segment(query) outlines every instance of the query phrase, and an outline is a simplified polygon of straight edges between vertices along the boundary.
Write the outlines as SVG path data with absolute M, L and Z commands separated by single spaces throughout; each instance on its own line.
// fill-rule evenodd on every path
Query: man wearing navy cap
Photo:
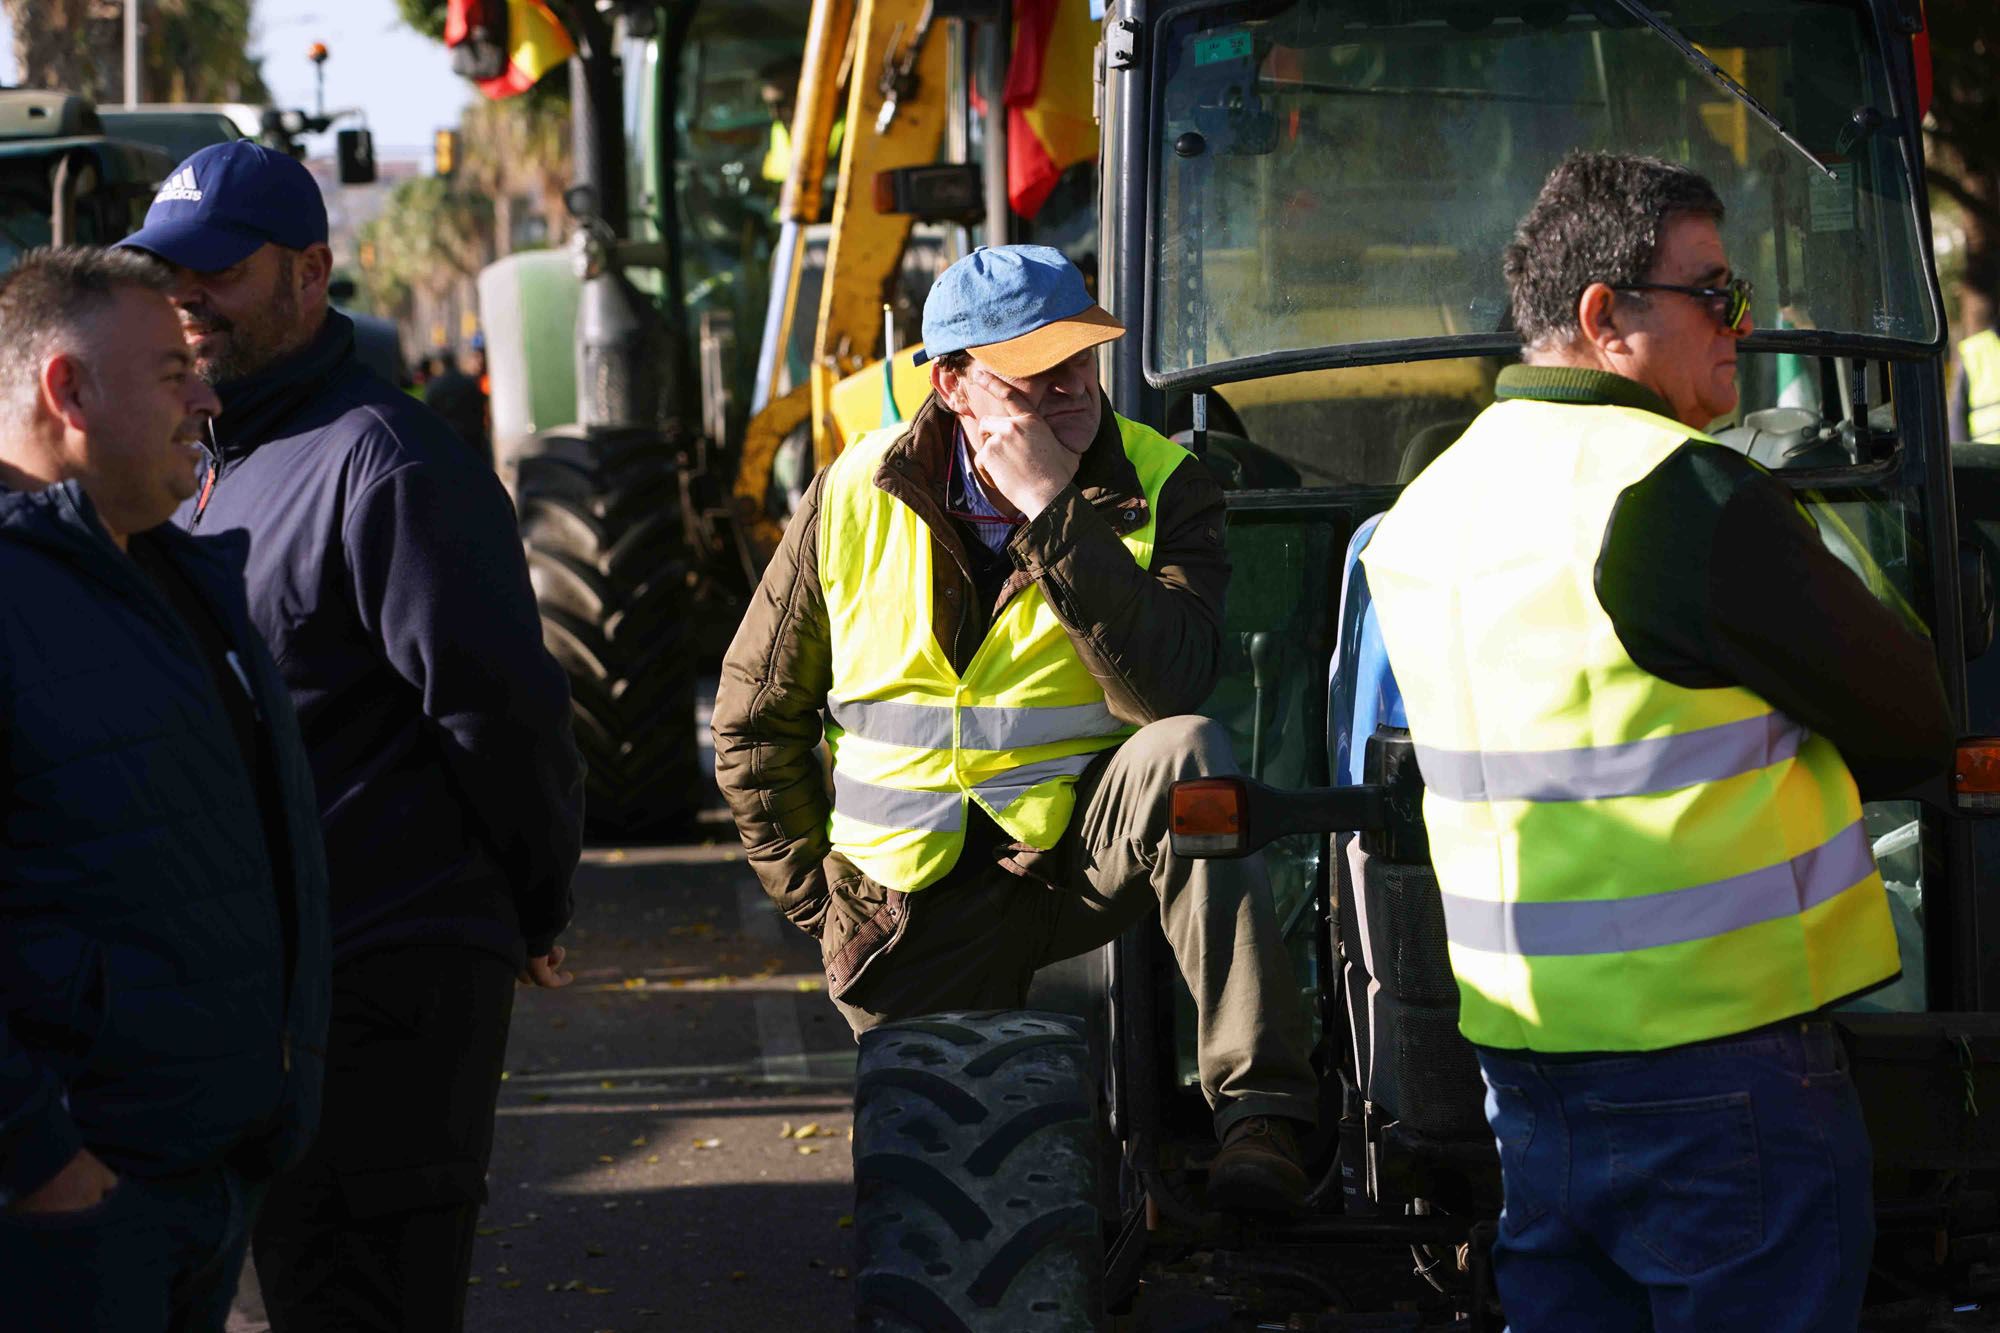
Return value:
M 458 1329 L 483 1184 L 514 984 L 564 985 L 558 936 L 570 917 L 569 881 L 580 850 L 581 788 L 564 675 L 545 650 L 511 510 L 497 480 L 437 417 L 357 360 L 352 322 L 326 305 L 331 262 L 324 205 L 311 175 L 291 157 L 247 141 L 200 150 L 168 177 L 131 245 L 174 267 L 174 301 L 197 368 L 221 398 L 201 487 L 176 516 L 191 531 L 248 529 L 250 608 L 291 692 L 314 774 L 331 882 L 334 999 L 321 1134 L 305 1161 L 274 1184 L 255 1232 L 255 1262 L 276 1333 L 369 1328 Z
M 830 993 L 854 1030 L 941 1010 L 1020 1007 L 1035 968 L 1095 949 L 1156 912 L 1196 1001 L 1200 1077 L 1224 1145 L 1208 1174 L 1208 1202 L 1238 1212 L 1297 1209 L 1306 1186 L 1295 1134 L 1317 1111 L 1305 1024 L 1260 858 L 1205 861 L 1176 858 L 1168 843 L 1168 787 L 1175 779 L 1236 771 L 1226 730 L 1196 714 L 1218 677 L 1227 564 L 1221 490 L 1200 462 L 1150 429 L 1113 414 L 1098 387 L 1095 348 L 1123 334 L 1062 253 L 1044 246 L 979 249 L 941 274 L 925 305 L 923 329 L 934 391 L 910 423 L 859 438 L 810 487 L 725 659 L 714 715 L 718 778 L 764 888 L 791 920 L 821 939 Z M 831 800 L 816 752 L 823 736 L 834 760 Z

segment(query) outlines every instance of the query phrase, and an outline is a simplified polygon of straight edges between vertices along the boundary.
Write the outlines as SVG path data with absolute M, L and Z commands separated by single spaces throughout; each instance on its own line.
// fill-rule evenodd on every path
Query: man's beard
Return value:
M 220 335 L 214 351 L 197 356 L 195 372 L 211 386 L 238 381 L 263 370 L 296 350 L 292 340 L 298 324 L 298 302 L 292 287 L 292 267 L 288 258 L 281 266 L 268 303 L 255 315 L 253 324 L 245 325 L 217 316 L 189 321 L 193 331 Z

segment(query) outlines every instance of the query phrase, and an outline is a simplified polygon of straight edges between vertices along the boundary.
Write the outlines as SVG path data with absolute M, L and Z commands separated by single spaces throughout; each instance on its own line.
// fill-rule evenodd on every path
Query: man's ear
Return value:
M 53 418 L 69 429 L 81 431 L 87 429 L 87 411 L 84 400 L 88 371 L 78 358 L 68 353 L 58 353 L 44 362 L 38 380 L 40 406 Z
M 940 361 L 931 361 L 930 366 L 930 376 L 933 392 L 953 413 L 962 415 L 967 411 L 960 375 Z
M 1577 312 L 1578 326 L 1582 340 L 1596 348 L 1600 353 L 1615 352 L 1622 353 L 1628 350 L 1625 332 L 1619 328 L 1617 308 L 1618 293 L 1604 282 L 1595 282 L 1586 287 L 1578 299 Z
M 329 245 L 316 243 L 299 252 L 299 259 L 295 265 L 295 277 L 302 302 L 309 307 L 326 303 L 334 262 Z

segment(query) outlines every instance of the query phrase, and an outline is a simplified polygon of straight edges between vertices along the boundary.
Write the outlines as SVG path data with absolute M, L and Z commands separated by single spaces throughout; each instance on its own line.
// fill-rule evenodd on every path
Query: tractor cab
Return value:
M 1905 0 L 1682 0 L 1664 11 L 1635 0 L 1116 0 L 1106 18 L 1103 71 L 1103 294 L 1133 332 L 1107 350 L 1105 382 L 1117 411 L 1176 433 L 1228 488 L 1234 578 L 1225 630 L 1230 665 L 1207 710 L 1230 726 L 1248 783 L 1185 794 L 1188 844 L 1231 855 L 1264 846 L 1303 1002 L 1313 1011 L 1324 1099 L 1312 1218 L 1268 1229 L 1222 1227 L 1200 1199 L 1211 1130 L 1193 1074 L 1192 1010 L 1161 938 L 1136 932 L 1110 950 L 1110 1117 L 1122 1146 L 1125 1202 L 1146 1205 L 1107 1256 L 1111 1308 L 1139 1308 L 1160 1291 L 1198 1292 L 1226 1327 L 1342 1328 L 1355 1311 L 1400 1311 L 1410 1322 L 1499 1327 L 1483 1275 L 1483 1245 L 1501 1200 L 1473 1051 L 1464 1040 L 1420 814 L 1422 788 L 1381 655 L 1349 594 L 1363 528 L 1492 401 L 1495 376 L 1519 355 L 1501 271 L 1501 251 L 1550 170 L 1573 149 L 1649 154 L 1690 165 L 1712 181 L 1729 210 L 1722 230 L 1737 272 L 1753 281 L 1755 331 L 1740 345 L 1740 407 L 1710 429 L 1793 487 L 1833 550 L 1932 642 L 1964 733 L 1995 730 L 2000 681 L 1981 669 L 1992 635 L 1991 542 L 2000 525 L 2000 470 L 1945 445 L 1943 328 L 1921 164 L 1921 10 Z M 1957 791 L 1938 781 L 1865 811 L 1904 958 L 1903 979 L 1840 1012 L 1876 1149 L 1879 1235 L 1871 1306 L 1891 1328 L 1984 1317 L 2000 1138 L 1981 1133 L 1978 1105 L 2000 1096 L 1996 889 L 1980 855 L 1984 796 Z

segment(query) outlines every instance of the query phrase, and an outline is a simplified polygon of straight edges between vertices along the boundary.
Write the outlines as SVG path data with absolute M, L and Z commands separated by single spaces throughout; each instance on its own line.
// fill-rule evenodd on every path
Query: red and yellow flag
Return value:
M 520 95 L 575 54 L 575 44 L 560 20 L 542 0 L 449 0 L 443 37 L 447 48 L 458 48 L 469 41 L 479 45 L 498 40 L 505 48 L 500 52 L 478 54 L 475 61 L 494 60 L 477 71 L 482 74 L 504 59 L 504 67 L 491 77 L 475 78 L 478 87 L 490 100 Z M 471 75 L 477 64 L 460 71 Z
M 1066 169 L 1096 157 L 1100 138 L 1093 117 L 1092 55 L 1098 34 L 1090 16 L 1090 0 L 1015 0 L 1013 50 L 1003 95 L 1008 114 L 1008 193 L 1013 212 L 1033 219 Z

